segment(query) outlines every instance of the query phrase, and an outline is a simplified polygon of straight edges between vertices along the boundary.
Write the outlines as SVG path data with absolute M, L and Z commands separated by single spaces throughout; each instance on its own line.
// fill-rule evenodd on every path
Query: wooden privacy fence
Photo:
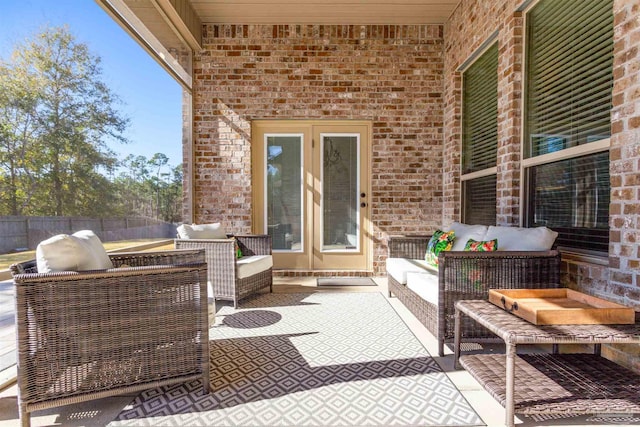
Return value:
M 137 217 L 129 218 L 98 218 L 76 217 L 35 217 L 13 216 L 0 216 L 0 253 L 7 253 L 18 250 L 29 249 L 35 249 L 40 242 L 54 235 L 63 233 L 70 234 L 77 231 L 86 229 L 93 230 L 103 242 L 123 240 L 155 238 L 173 238 L 176 234 L 176 225 L 154 219 Z

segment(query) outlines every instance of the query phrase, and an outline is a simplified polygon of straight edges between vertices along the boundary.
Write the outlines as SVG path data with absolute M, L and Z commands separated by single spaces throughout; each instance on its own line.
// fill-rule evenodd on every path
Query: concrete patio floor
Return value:
M 32 426 L 105 426 L 117 416 L 133 399 L 138 393 L 123 395 L 34 412 L 31 418 Z M 445 357 L 434 357 L 438 363 L 478 414 L 487 426 L 504 426 L 505 410 L 463 369 L 454 370 L 452 350 L 447 347 Z M 274 293 L 315 292 L 380 292 L 387 297 L 386 278 L 374 278 L 378 286 L 358 287 L 342 287 L 320 288 L 316 286 L 316 278 L 304 278 L 296 277 L 288 278 L 276 277 L 274 281 Z M 542 420 L 522 419 L 516 421 L 517 425 L 528 426 L 552 425 L 556 426 L 595 425 L 639 425 L 625 423 L 625 416 L 618 420 L 612 416 L 603 415 L 599 417 L 588 416 L 556 417 Z M 390 304 L 431 355 L 437 354 L 437 343 L 435 339 L 417 319 L 395 298 L 389 298 Z M 17 402 L 17 387 L 15 383 L 0 391 L 0 427 L 19 425 Z M 484 347 L 483 351 L 501 351 L 500 345 Z M 626 417 L 633 421 L 634 417 Z

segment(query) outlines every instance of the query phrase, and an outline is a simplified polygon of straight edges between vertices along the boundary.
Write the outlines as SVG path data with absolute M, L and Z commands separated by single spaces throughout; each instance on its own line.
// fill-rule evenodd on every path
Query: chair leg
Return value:
M 21 427 L 30 427 L 31 425 L 31 417 L 30 413 L 26 410 L 26 404 L 24 403 L 19 403 L 19 417 L 21 425 Z

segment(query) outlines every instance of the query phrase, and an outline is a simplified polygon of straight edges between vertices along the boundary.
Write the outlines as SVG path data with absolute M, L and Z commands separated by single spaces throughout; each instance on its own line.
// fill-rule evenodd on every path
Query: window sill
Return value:
M 603 254 L 590 253 L 578 252 L 573 249 L 560 247 L 561 257 L 563 261 L 574 261 L 598 265 L 609 267 L 609 259 L 607 255 Z

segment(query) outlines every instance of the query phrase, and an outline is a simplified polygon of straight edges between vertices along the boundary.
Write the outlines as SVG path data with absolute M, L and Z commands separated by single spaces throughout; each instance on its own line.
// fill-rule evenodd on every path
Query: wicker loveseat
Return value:
M 387 271 L 389 294 L 398 298 L 426 327 L 438 339 L 438 352 L 441 357 L 444 353 L 444 343 L 454 341 L 454 302 L 463 299 L 487 299 L 489 288 L 554 288 L 560 286 L 560 253 L 556 250 L 542 250 L 479 252 L 455 250 L 441 252 L 438 257 L 439 263 L 437 269 L 425 266 L 424 258 L 426 249 L 431 236 L 392 236 L 389 240 L 389 253 L 387 261 Z M 495 338 L 494 334 L 465 318 L 462 327 L 462 341 L 474 342 Z
M 233 301 L 235 308 L 240 300 L 261 291 L 272 291 L 272 244 L 270 235 L 235 235 L 230 238 L 216 239 L 174 239 L 175 249 L 194 249 L 201 248 L 205 250 L 208 267 L 208 281 L 211 287 L 215 299 Z M 241 253 L 238 258 L 237 248 Z
M 18 372 L 18 401 L 22 426 L 29 426 L 32 411 L 142 390 L 173 383 L 202 379 L 205 391 L 209 387 L 206 264 L 203 250 L 183 250 L 108 254 L 114 268 L 99 270 L 38 273 L 36 260 L 12 265 L 11 270 L 15 286 Z

